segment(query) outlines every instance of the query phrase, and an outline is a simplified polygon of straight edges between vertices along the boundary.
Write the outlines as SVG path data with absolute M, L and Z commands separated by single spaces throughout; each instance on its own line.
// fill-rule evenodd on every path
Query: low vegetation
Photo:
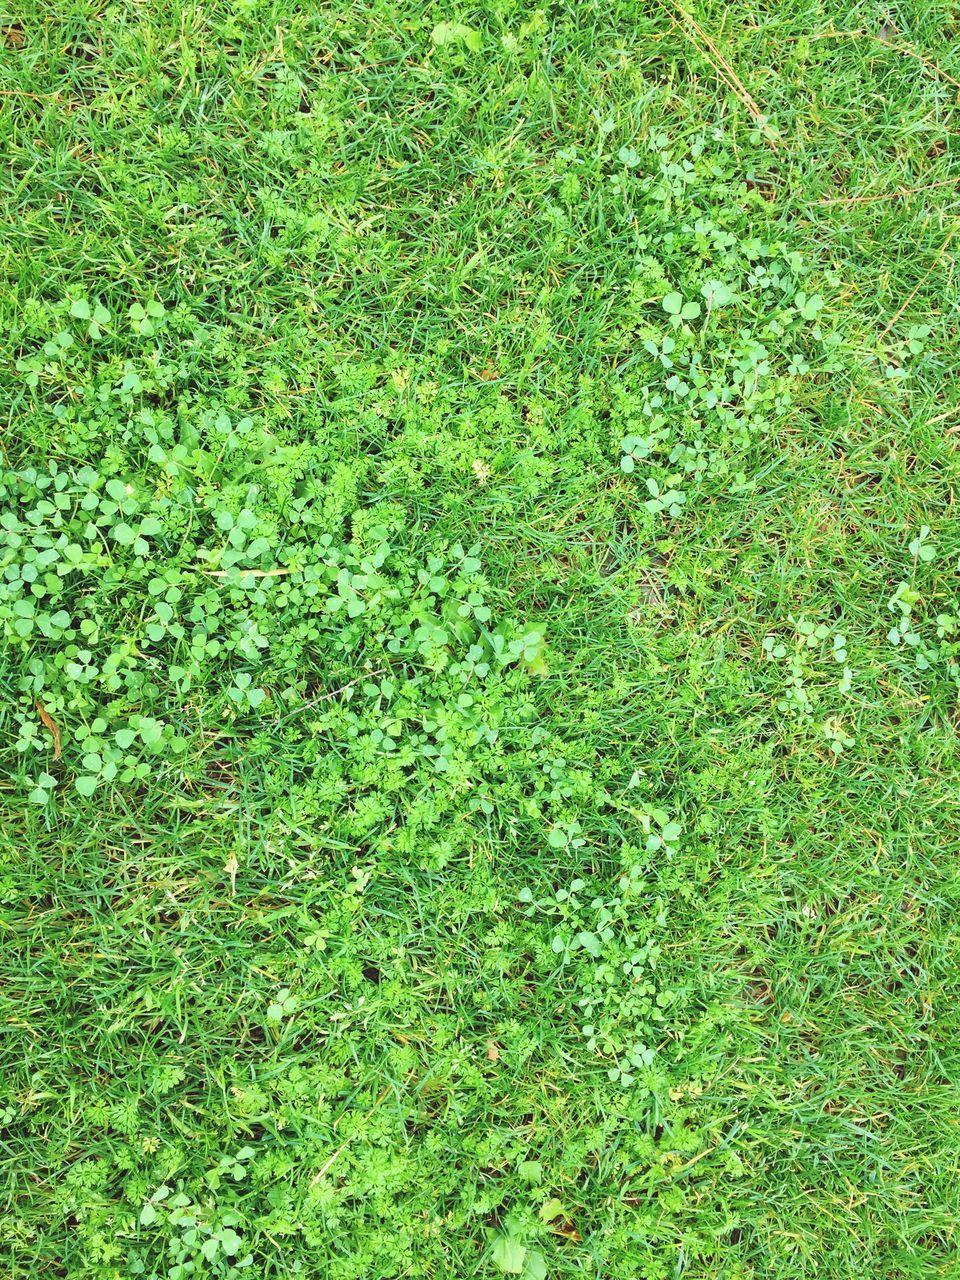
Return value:
M 960 675 L 957 260 L 960 10 L 946 0 L 652 3 L 488 4 L 460 10 L 396 1 L 28 2 L 0 24 L 4 420 L 0 482 L 0 743 L 5 834 L 0 859 L 0 1268 L 10 1280 L 479 1277 L 744 1280 L 955 1276 L 960 1215 L 957 724 Z

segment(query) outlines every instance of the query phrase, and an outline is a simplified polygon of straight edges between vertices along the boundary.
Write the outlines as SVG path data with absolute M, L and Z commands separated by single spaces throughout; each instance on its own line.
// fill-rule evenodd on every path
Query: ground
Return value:
M 25 1 L 0 20 L 2 415 L 0 497 L 0 804 L 0 1273 L 11 1280 L 477 1277 L 777 1280 L 958 1276 L 960 1043 L 958 337 L 960 10 L 948 0 L 580 2 L 534 8 L 503 0 L 460 9 L 406 1 Z

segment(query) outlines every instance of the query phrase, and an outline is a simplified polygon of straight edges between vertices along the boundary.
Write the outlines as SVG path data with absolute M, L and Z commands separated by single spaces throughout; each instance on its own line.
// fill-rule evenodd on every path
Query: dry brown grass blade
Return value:
M 832 30 L 815 34 L 808 38 L 815 40 L 836 39 L 861 39 L 870 40 L 896 52 L 915 59 L 920 62 L 929 73 L 960 89 L 960 82 L 942 69 L 937 63 L 909 45 L 897 44 L 878 33 L 869 32 L 863 29 L 853 29 L 840 31 Z
M 822 198 L 814 202 L 817 206 L 823 206 L 841 204 L 847 205 L 868 203 L 922 194 L 934 189 L 960 184 L 960 176 L 928 184 L 922 187 L 902 188 L 893 191 L 864 195 L 843 196 Z
M 775 151 L 779 150 L 778 140 L 765 115 L 732 66 L 703 27 L 675 0 L 657 0 L 661 7 L 677 22 L 689 40 L 708 61 L 721 81 L 726 84 L 745 106 L 760 128 L 766 141 Z M 690 32 L 695 32 L 702 46 Z
M 61 755 L 61 733 L 58 726 L 40 700 L 37 699 L 35 705 L 42 723 L 51 735 L 54 747 L 54 753 L 52 758 L 55 762 Z
M 310 1181 L 309 1186 L 313 1187 L 322 1179 L 339 1157 L 347 1148 L 356 1135 L 352 1133 L 332 1154 Z M 363 1119 L 369 1120 L 386 1099 L 391 1091 L 388 1086 L 381 1094 Z

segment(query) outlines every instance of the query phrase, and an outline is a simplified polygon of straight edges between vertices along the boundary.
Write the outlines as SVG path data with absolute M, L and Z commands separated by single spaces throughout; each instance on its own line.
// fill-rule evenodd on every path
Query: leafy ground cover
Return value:
M 622 1280 L 955 1276 L 960 1215 L 957 740 L 960 643 L 957 278 L 960 10 L 946 0 L 605 3 L 528 7 L 504 0 L 455 11 L 434 4 L 49 0 L 6 9 L 1 29 L 3 390 L 0 580 L 4 841 L 0 856 L 0 1271 L 19 1278 L 600 1277 Z

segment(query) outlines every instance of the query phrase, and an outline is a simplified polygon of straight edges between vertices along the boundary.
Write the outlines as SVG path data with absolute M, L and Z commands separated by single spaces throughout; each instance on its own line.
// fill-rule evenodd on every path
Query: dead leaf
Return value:
M 556 1222 L 549 1224 L 547 1229 L 554 1235 L 558 1235 L 573 1242 L 580 1242 L 582 1239 L 581 1234 L 572 1222 L 567 1221 L 565 1222 Z
M 42 703 L 38 698 L 35 705 L 41 721 L 44 726 L 52 736 L 54 748 L 54 753 L 52 759 L 55 761 L 59 759 L 61 755 L 61 734 L 59 728 Z
M 491 1040 L 487 1042 L 486 1052 L 487 1058 L 490 1062 L 498 1062 L 500 1058 L 500 1052 L 499 1048 L 495 1042 Z

